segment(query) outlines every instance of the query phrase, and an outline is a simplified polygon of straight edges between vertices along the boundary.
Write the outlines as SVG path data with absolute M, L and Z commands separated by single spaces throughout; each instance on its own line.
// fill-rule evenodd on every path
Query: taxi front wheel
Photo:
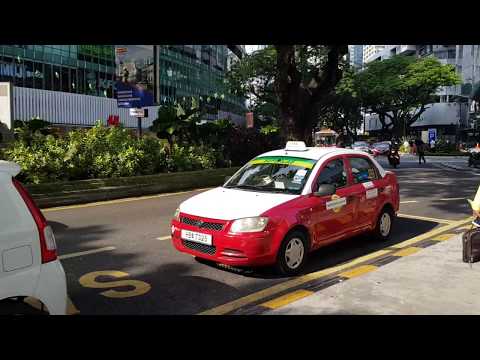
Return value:
M 388 239 L 390 235 L 392 228 L 393 221 L 394 217 L 393 216 L 393 212 L 388 208 L 384 208 L 378 217 L 376 225 L 373 234 L 376 239 L 383 241 Z
M 281 245 L 277 257 L 276 269 L 282 274 L 287 275 L 295 275 L 301 272 L 306 262 L 308 249 L 307 244 L 308 244 L 306 236 L 302 231 L 293 231 L 286 236 Z

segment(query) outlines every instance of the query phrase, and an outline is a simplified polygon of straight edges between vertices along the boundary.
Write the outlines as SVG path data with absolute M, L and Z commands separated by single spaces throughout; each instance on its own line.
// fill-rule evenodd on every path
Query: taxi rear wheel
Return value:
M 300 231 L 293 231 L 286 236 L 281 245 L 278 253 L 276 267 L 279 272 L 284 275 L 295 275 L 301 272 L 306 262 L 308 250 L 308 243 L 306 235 Z
M 378 240 L 384 241 L 388 239 L 391 233 L 394 217 L 393 213 L 391 209 L 387 207 L 385 207 L 380 214 L 377 221 L 375 228 L 373 232 L 374 237 Z

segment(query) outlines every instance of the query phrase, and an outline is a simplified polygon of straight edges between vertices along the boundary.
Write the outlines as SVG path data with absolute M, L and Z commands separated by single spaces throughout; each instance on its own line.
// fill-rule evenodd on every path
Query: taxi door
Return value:
M 383 183 L 377 168 L 366 156 L 358 155 L 348 155 L 347 157 L 352 183 L 350 195 L 356 197 L 358 206 L 356 221 L 359 229 L 369 226 L 376 221 L 376 216 L 379 203 L 379 195 L 381 195 Z
M 348 179 L 348 169 L 346 165 L 344 156 L 339 156 L 328 160 L 319 170 L 316 177 L 313 182 L 311 198 L 314 204 L 311 209 L 310 222 L 312 227 L 314 238 L 312 244 L 314 249 L 324 243 L 332 242 L 340 238 L 346 233 L 350 231 L 355 224 L 356 204 L 357 198 L 350 196 L 351 191 Z M 336 193 L 332 195 L 318 197 L 314 195 L 320 184 L 331 184 L 336 186 Z

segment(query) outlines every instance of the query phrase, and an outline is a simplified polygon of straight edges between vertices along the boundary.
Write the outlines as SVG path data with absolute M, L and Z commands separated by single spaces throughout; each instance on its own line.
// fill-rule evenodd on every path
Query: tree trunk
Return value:
M 277 55 L 277 75 L 275 81 L 275 87 L 277 95 L 279 99 L 281 135 L 284 141 L 293 140 L 305 141 L 311 145 L 312 139 L 312 130 L 313 126 L 316 121 L 316 115 L 315 106 L 326 96 L 327 96 L 341 79 L 342 73 L 338 66 L 341 58 L 347 51 L 347 45 L 330 46 L 327 63 L 323 66 L 321 76 L 319 71 L 315 78 L 318 87 L 307 89 L 302 83 L 302 75 L 298 69 L 295 59 L 295 45 L 276 45 Z

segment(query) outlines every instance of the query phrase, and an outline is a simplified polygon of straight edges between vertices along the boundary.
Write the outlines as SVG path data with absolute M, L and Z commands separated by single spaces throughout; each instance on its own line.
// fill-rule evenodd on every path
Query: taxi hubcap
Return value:
M 386 236 L 389 234 L 391 226 L 391 219 L 389 214 L 388 213 L 384 213 L 381 218 L 380 223 L 380 231 L 382 236 Z
M 304 253 L 304 246 L 302 241 L 298 238 L 292 238 L 287 245 L 285 253 L 285 259 L 287 264 L 289 268 L 294 269 L 298 267 L 301 263 L 303 259 Z

